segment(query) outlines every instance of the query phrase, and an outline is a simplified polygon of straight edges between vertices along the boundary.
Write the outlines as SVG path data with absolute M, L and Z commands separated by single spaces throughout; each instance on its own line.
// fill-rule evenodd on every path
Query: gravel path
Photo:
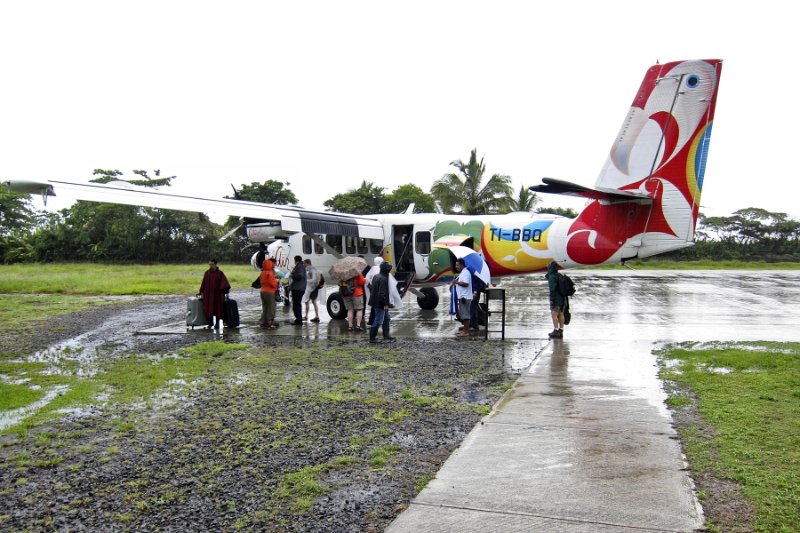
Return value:
M 502 358 L 492 354 L 492 342 L 418 339 L 402 339 L 390 344 L 370 346 L 362 339 L 327 339 L 316 341 L 290 336 L 268 336 L 252 329 L 235 339 L 250 345 L 246 350 L 213 356 L 201 380 L 177 385 L 180 400 L 149 401 L 138 405 L 98 405 L 22 435 L 12 434 L 0 440 L 0 530 L 231 531 L 235 530 L 345 532 L 380 531 L 402 510 L 515 378 L 504 370 Z M 66 316 L 38 336 L 5 337 L 0 342 L 2 352 L 47 358 L 47 347 L 68 339 L 106 357 L 166 357 L 201 341 L 196 335 L 136 335 L 132 332 L 181 316 L 183 299 L 159 298 L 141 305 L 127 302 Z

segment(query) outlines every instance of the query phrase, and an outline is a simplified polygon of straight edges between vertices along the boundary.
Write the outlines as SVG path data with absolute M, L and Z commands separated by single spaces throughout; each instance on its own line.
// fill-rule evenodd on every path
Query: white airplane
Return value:
M 543 271 L 552 260 L 565 268 L 621 263 L 632 258 L 643 258 L 693 245 L 695 230 L 722 65 L 719 59 L 659 63 L 648 69 L 593 189 L 548 177 L 529 189 L 539 192 L 586 197 L 587 203 L 576 219 L 543 214 L 523 213 L 472 216 L 439 214 L 413 214 L 411 206 L 404 214 L 361 216 L 305 210 L 301 208 L 233 200 L 190 197 L 132 188 L 128 183 L 104 185 L 53 180 L 7 182 L 12 191 L 55 196 L 55 190 L 69 190 L 77 199 L 188 211 L 221 213 L 245 219 L 248 239 L 269 248 L 279 267 L 288 268 L 290 258 L 300 254 L 324 272 L 336 260 L 347 255 L 362 255 L 370 265 L 378 254 L 393 265 L 401 287 L 414 293 L 421 308 L 434 309 L 439 302 L 435 286 L 453 279 L 454 271 L 450 246 L 467 246 L 482 254 L 494 278 Z M 327 308 L 333 319 L 345 315 L 341 299 L 335 292 L 328 297 Z

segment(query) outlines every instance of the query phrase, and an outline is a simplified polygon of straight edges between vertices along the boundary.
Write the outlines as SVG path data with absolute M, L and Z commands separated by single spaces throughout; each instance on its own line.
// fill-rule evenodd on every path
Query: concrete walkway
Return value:
M 430 483 L 386 531 L 390 533 L 413 532 L 518 532 L 545 531 L 574 532 L 691 531 L 703 526 L 702 511 L 694 495 L 692 482 L 687 473 L 677 437 L 663 403 L 665 397 L 658 380 L 652 341 L 564 340 L 552 340 L 488 416 L 471 432 Z

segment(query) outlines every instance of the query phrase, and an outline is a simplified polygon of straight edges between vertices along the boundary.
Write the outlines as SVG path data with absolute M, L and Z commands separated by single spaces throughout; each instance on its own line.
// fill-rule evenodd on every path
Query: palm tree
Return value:
M 511 178 L 505 175 L 493 174 L 484 186 L 482 183 L 485 171 L 483 157 L 478 163 L 476 149 L 472 149 L 469 163 L 465 164 L 462 160 L 452 161 L 450 165 L 456 167 L 460 173 L 448 173 L 434 183 L 431 188 L 431 194 L 437 202 L 444 213 L 475 214 L 497 213 L 503 211 L 508 206 L 508 199 L 514 194 L 510 184 Z
M 542 200 L 534 193 L 530 191 L 531 190 L 523 185 L 521 185 L 518 194 L 516 198 L 509 198 L 508 207 L 510 211 L 527 212 L 532 211 L 535 206 Z

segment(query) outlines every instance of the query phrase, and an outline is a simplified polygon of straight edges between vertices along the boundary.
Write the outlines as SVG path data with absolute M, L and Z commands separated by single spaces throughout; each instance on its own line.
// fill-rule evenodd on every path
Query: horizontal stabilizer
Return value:
M 613 202 L 636 201 L 646 200 L 652 203 L 653 199 L 649 194 L 638 191 L 604 188 L 593 189 L 570 182 L 546 177 L 542 179 L 542 184 L 528 187 L 530 190 L 539 193 L 545 193 L 566 195 L 598 200 L 604 200 Z

